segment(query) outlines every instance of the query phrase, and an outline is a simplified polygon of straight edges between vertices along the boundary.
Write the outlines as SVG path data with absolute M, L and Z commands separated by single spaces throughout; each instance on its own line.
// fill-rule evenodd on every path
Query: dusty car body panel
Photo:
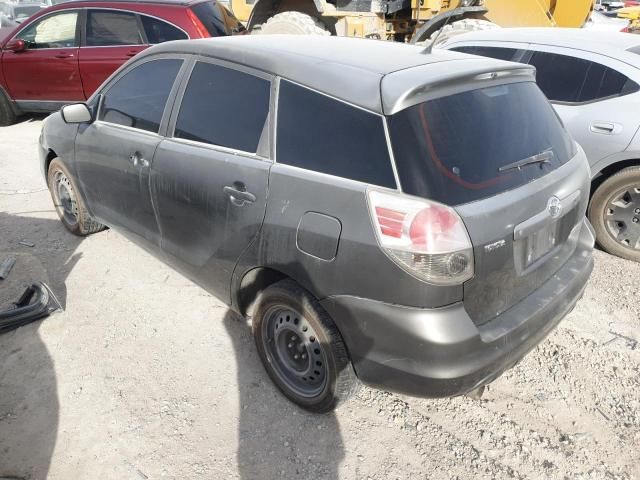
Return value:
M 115 228 L 244 314 L 263 286 L 260 275 L 275 279 L 290 278 L 312 293 L 328 311 L 344 337 L 358 375 L 367 383 L 413 394 L 432 396 L 463 394 L 502 373 L 545 336 L 578 300 L 592 267 L 593 234 L 583 216 L 587 198 L 588 170 L 582 150 L 575 151 L 563 166 L 541 173 L 539 179 L 478 201 L 455 206 L 474 243 L 478 277 L 512 293 L 507 302 L 470 281 L 463 284 L 437 285 L 419 280 L 381 250 L 367 203 L 371 188 L 400 195 L 402 187 L 394 170 L 394 187 L 374 187 L 368 183 L 279 163 L 275 140 L 278 132 L 278 96 L 285 80 L 364 112 L 377 121 L 393 163 L 385 112 L 425 100 L 421 92 L 408 83 L 407 69 L 419 69 L 422 84 L 452 64 L 468 65 L 473 74 L 455 88 L 473 90 L 504 75 L 504 84 L 515 81 L 533 84 L 532 70 L 499 61 L 478 62 L 472 57 L 455 53 L 422 54 L 422 48 L 343 38 L 297 37 L 293 43 L 286 37 L 271 36 L 168 43 L 147 50 L 111 78 L 87 103 L 97 109 L 106 90 L 132 67 L 159 59 L 176 58 L 184 61 L 175 79 L 157 134 L 98 120 L 77 127 L 77 135 L 56 115 L 46 121 L 40 156 L 46 170 L 47 152 L 54 151 L 75 172 L 88 208 L 97 220 Z M 174 125 L 194 62 L 203 61 L 243 71 L 271 82 L 270 108 L 256 154 L 176 138 Z M 566 203 L 572 225 L 572 237 L 529 265 L 534 281 L 517 274 L 520 292 L 509 291 L 509 283 L 490 278 L 491 272 L 512 269 L 517 254 L 516 239 L 499 243 L 516 233 L 516 227 L 546 211 L 550 196 Z M 387 79 L 393 85 L 406 84 L 406 90 L 380 88 Z M 486 249 L 498 241 L 500 248 Z

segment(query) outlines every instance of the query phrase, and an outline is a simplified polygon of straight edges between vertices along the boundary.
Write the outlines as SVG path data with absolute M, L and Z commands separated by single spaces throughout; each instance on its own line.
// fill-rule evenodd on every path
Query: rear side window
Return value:
M 145 15 L 141 15 L 140 18 L 147 37 L 148 43 L 153 44 L 176 40 L 188 39 L 187 34 L 178 28 L 165 22 Z
M 523 82 L 475 90 L 433 100 L 410 107 L 390 117 L 389 124 L 392 145 L 403 192 L 451 205 L 468 203 L 516 188 L 543 176 L 568 161 L 575 153 L 572 141 L 542 93 L 533 82 Z
M 277 162 L 367 183 L 392 188 L 396 188 L 393 172 L 389 158 L 382 118 L 376 115 L 286 81 L 280 82 L 277 126 Z
M 99 115 L 99 119 L 104 121 L 157 133 L 168 97 L 182 63 L 182 60 L 174 59 L 160 59 L 143 63 L 127 73 L 110 86 L 104 95 Z
M 252 153 L 256 152 L 269 113 L 270 93 L 270 81 L 242 72 L 209 63 L 198 62 L 194 68 L 185 91 L 176 124 L 174 137 L 181 138 L 222 146 Z
M 624 75 L 610 68 L 595 62 L 569 56 L 544 52 L 534 52 L 529 63 L 537 68 L 537 83 L 548 98 L 552 101 L 570 103 L 577 103 L 588 102 L 613 96 L 624 95 L 638 91 L 638 85 Z
M 234 17 L 232 13 L 219 3 L 214 1 L 209 1 L 196 4 L 190 7 L 198 19 L 204 26 L 212 37 L 229 35 L 245 29 L 241 23 Z
M 86 42 L 87 46 L 137 45 L 143 43 L 143 39 L 138 27 L 138 22 L 135 14 L 127 12 L 89 10 L 87 15 L 86 36 Z
M 452 48 L 452 50 L 464 53 L 487 57 L 501 60 L 512 61 L 518 51 L 517 49 L 497 47 L 479 46 L 462 46 L 460 47 Z

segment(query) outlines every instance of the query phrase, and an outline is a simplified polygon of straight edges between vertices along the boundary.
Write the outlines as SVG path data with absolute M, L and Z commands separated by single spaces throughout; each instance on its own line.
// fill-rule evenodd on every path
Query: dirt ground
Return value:
M 35 120 L 0 129 L 0 259 L 11 252 L 19 258 L 8 280 L 0 281 L 0 303 L 15 300 L 27 282 L 46 280 L 65 307 L 64 312 L 0 336 L 0 475 L 36 479 L 153 479 L 157 478 L 256 479 L 468 479 L 472 478 L 587 479 L 640 479 L 640 266 L 596 251 L 596 268 L 583 300 L 552 335 L 512 370 L 494 382 L 481 400 L 462 398 L 438 400 L 418 399 L 362 388 L 358 396 L 335 413 L 321 416 L 305 413 L 282 398 L 261 367 L 246 323 L 227 311 L 224 305 L 111 230 L 83 239 L 68 234 L 57 220 L 38 168 L 35 147 L 42 122 Z M 35 243 L 34 247 L 19 246 L 21 239 Z

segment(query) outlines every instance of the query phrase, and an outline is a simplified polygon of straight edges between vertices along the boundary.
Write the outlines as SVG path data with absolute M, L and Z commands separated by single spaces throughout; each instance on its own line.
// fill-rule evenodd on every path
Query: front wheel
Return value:
M 269 287 L 262 293 L 253 320 L 252 328 L 258 352 L 267 372 L 273 381 L 286 397 L 304 409 L 317 413 L 329 412 L 352 395 L 357 390 L 358 382 L 341 336 L 332 320 L 313 296 L 290 280 L 284 280 Z
M 596 238 L 601 247 L 609 253 L 631 260 L 640 262 L 640 167 L 630 167 L 622 170 L 609 178 L 600 185 L 592 197 L 588 213 L 589 218 L 596 232 Z
M 48 185 L 56 211 L 63 225 L 72 233 L 79 236 L 83 236 L 100 231 L 106 227 L 93 219 L 87 210 L 78 190 L 69 172 L 62 162 L 56 158 L 50 163 L 47 175 L 48 179 Z

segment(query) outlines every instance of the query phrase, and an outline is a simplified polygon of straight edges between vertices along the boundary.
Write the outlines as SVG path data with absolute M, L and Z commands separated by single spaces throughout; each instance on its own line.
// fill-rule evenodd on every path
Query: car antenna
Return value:
M 434 47 L 440 35 L 444 29 L 448 24 L 453 15 L 450 15 L 446 20 L 444 24 L 438 31 L 435 38 L 434 39 L 431 44 L 426 47 L 421 53 L 426 54 L 431 54 Z

